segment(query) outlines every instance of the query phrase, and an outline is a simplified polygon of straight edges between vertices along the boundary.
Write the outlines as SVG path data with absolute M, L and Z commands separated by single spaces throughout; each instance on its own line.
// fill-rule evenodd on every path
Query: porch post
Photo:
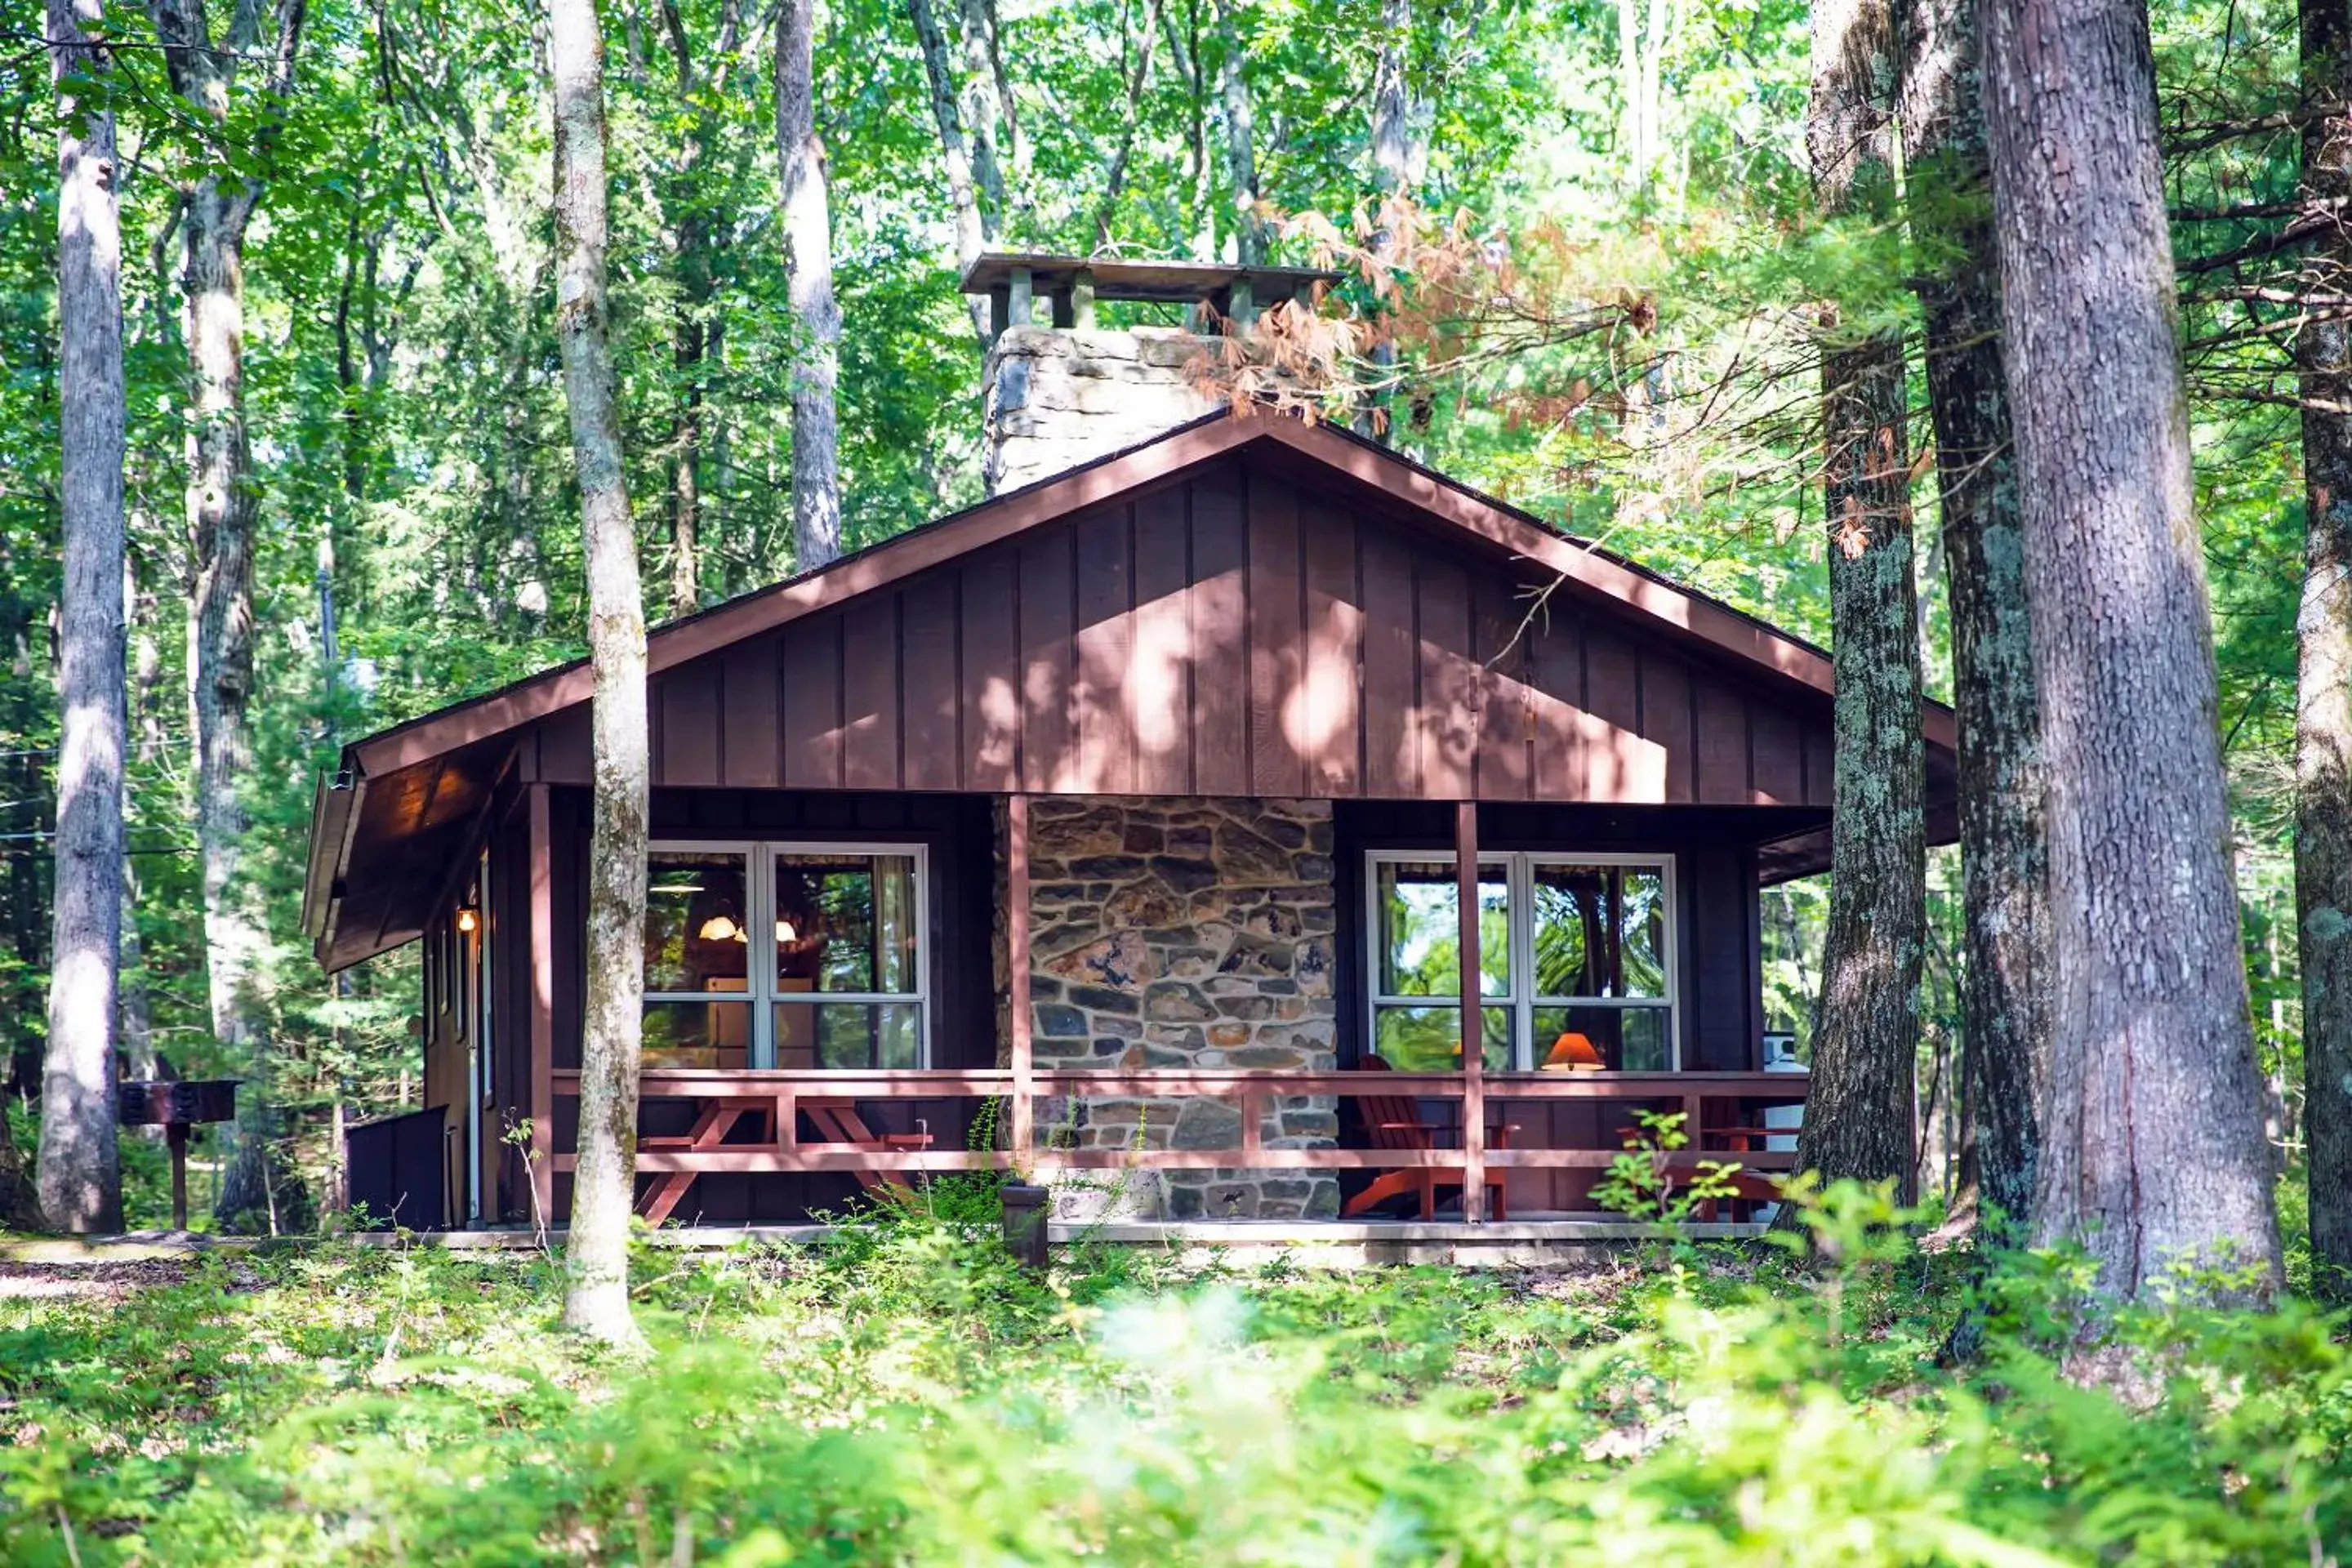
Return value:
M 1463 1213 L 1466 1223 L 1483 1223 L 1486 1216 L 1485 1184 L 1486 1128 L 1483 1071 L 1483 1025 L 1479 936 L 1477 807 L 1475 801 L 1463 801 L 1456 805 L 1456 846 L 1461 1009 L 1461 1056 L 1464 1085 L 1461 1134 L 1465 1156 Z
M 529 785 L 529 858 L 531 983 L 529 1034 L 531 1058 L 530 1087 L 530 1176 L 534 1195 L 533 1221 L 548 1227 L 553 1226 L 553 1173 L 552 997 L 554 986 L 551 830 L 548 784 L 539 783 Z
M 1029 858 L 1029 803 L 1027 795 L 1014 792 L 1007 796 L 1007 982 L 1010 1067 L 1013 1079 L 1011 1147 L 1016 1167 L 1027 1173 L 1034 1151 L 1033 1027 L 1031 966 L 1031 881 Z

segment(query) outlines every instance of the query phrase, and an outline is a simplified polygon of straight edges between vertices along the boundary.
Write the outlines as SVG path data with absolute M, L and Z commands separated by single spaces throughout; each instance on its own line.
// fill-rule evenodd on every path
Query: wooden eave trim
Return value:
M 340 838 L 340 821 L 331 829 L 329 817 L 340 809 L 347 815 L 348 802 L 336 802 L 332 797 L 352 793 L 331 789 L 334 773 L 321 772 L 314 777 L 314 793 L 309 838 L 310 852 L 306 869 L 299 921 L 304 933 L 315 939 L 320 935 L 335 868 L 320 852 L 331 838 Z
M 355 775 L 348 791 L 329 791 L 330 795 L 348 795 L 329 867 L 325 896 L 314 938 L 314 956 L 331 973 L 344 965 L 329 965 L 328 962 L 338 936 L 344 898 L 334 890 L 347 872 L 350 853 L 362 819 L 368 783 L 365 777 Z M 320 840 L 315 836 L 312 841 L 314 857 Z

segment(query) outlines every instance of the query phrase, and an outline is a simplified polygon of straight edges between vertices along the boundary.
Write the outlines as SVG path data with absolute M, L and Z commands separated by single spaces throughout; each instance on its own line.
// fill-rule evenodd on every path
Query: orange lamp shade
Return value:
M 1580 1032 L 1570 1031 L 1559 1036 L 1546 1057 L 1544 1066 L 1591 1068 L 1605 1068 L 1605 1061 L 1587 1036 Z

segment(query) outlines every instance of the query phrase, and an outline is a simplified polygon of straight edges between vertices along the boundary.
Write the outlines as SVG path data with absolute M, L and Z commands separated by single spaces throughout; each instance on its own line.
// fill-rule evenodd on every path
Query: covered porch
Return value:
M 1581 1033 L 1548 1045 L 1549 1059 L 1522 1068 L 1492 1067 L 1495 984 L 1479 951 L 1493 924 L 1492 854 L 1481 846 L 1475 802 L 1454 808 L 1458 1013 L 1490 1037 L 1465 1053 L 1458 1030 L 1448 1067 L 1398 1069 L 1378 1055 L 1370 1029 L 1345 1069 L 1331 1059 L 1299 1068 L 1084 1066 L 1039 1055 L 1031 797 L 1005 796 L 1001 840 L 1003 1026 L 993 1066 L 876 1068 L 681 1065 L 661 1049 L 640 1073 L 639 1210 L 650 1223 L 696 1225 L 709 1216 L 696 1192 L 703 1178 L 845 1177 L 871 1194 L 906 1194 L 941 1173 L 1002 1171 L 1057 1188 L 1065 1217 L 1118 1223 L 1257 1218 L 1269 1212 L 1312 1223 L 1611 1219 L 1586 1194 L 1641 1130 L 1641 1112 L 1678 1117 L 1686 1143 L 1652 1155 L 1652 1168 L 1681 1185 L 1706 1163 L 1738 1167 L 1736 1194 L 1698 1213 L 1703 1221 L 1748 1219 L 1770 1194 L 1769 1177 L 1793 1168 L 1793 1127 L 1775 1112 L 1803 1105 L 1807 1079 L 1801 1071 L 1610 1068 Z M 534 1086 L 532 1173 L 541 1214 L 559 1213 L 556 1181 L 570 1174 L 578 1070 L 551 1067 Z M 1167 1194 L 1131 1189 L 1181 1172 L 1197 1198 L 1171 1214 Z M 730 1054 L 712 1047 L 688 1047 L 688 1062 Z

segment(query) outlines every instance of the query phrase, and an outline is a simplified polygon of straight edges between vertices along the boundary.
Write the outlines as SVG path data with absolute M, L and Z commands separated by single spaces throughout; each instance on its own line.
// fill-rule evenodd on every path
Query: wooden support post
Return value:
M 992 349 L 997 340 L 1011 320 L 1011 292 L 1008 287 L 1000 284 L 990 290 L 990 313 L 987 346 Z
M 1253 323 L 1257 314 L 1253 287 L 1249 279 L 1244 278 L 1234 280 L 1229 290 L 1229 316 L 1235 326 L 1246 327 Z
M 1034 1142 L 1032 978 L 1031 973 L 1031 882 L 1029 858 L 1029 803 L 1027 795 L 1016 793 L 1007 796 L 1007 847 L 1006 910 L 1010 1069 L 1013 1077 L 1012 1152 L 1016 1168 L 1025 1174 L 1032 1163 Z
M 553 1210 L 554 1143 L 553 1121 L 552 1005 L 554 984 L 551 837 L 549 785 L 536 783 L 529 786 L 529 859 L 531 973 L 530 1025 L 530 1179 L 534 1196 L 533 1222 L 550 1227 L 557 1222 Z
M 1071 325 L 1081 330 L 1092 330 L 1096 325 L 1096 277 L 1090 268 L 1080 268 L 1074 274 L 1069 294 Z
M 1463 1089 L 1462 1133 L 1465 1158 L 1463 1211 L 1465 1223 L 1483 1223 L 1486 1215 L 1486 1129 L 1483 1059 L 1483 1026 L 1478 889 L 1478 837 L 1476 803 L 1457 802 L 1456 839 Z
M 189 1139 L 189 1128 L 184 1122 L 173 1121 L 166 1124 L 166 1137 L 171 1166 L 171 1195 L 173 1230 L 180 1233 L 187 1230 L 186 1153 Z
M 1244 1089 L 1240 1095 L 1240 1147 L 1245 1156 L 1255 1156 L 1263 1152 L 1263 1122 L 1266 1108 L 1265 1090 L 1253 1087 Z

